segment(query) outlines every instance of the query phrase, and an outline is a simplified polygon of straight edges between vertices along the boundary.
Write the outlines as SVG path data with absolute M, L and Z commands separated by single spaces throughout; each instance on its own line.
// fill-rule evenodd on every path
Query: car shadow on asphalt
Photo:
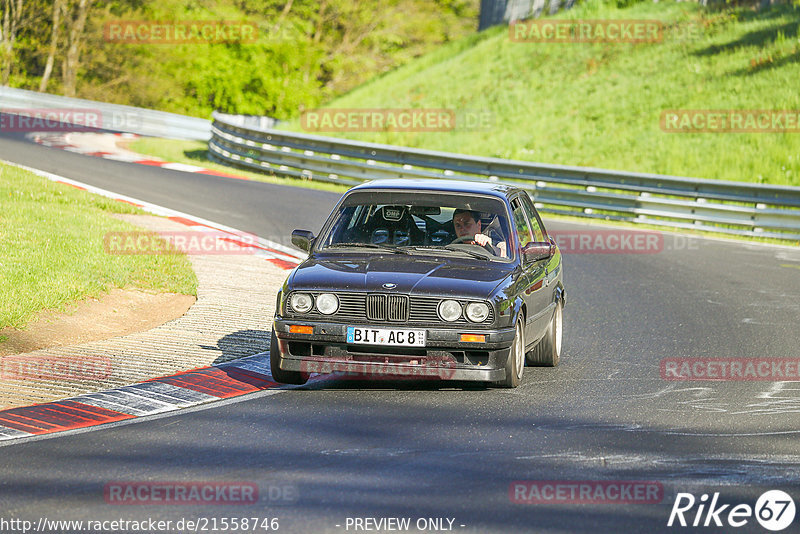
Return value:
M 266 330 L 247 329 L 245 330 L 240 330 L 224 336 L 218 340 L 216 346 L 199 345 L 202 349 L 220 351 L 221 353 L 213 362 L 214 365 L 269 351 L 270 337 L 270 331 Z
M 374 391 L 383 390 L 406 391 L 431 391 L 450 390 L 479 391 L 489 389 L 491 385 L 480 382 L 413 379 L 378 377 L 368 379 L 349 377 L 342 374 L 331 374 L 329 375 L 321 375 L 320 379 L 311 381 L 299 389 L 310 390 L 335 390 Z

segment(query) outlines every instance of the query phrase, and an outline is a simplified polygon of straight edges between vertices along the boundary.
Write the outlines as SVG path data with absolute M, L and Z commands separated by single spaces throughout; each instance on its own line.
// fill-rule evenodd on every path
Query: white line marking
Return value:
M 177 405 L 148 397 L 125 388 L 121 388 L 118 390 L 88 394 L 77 397 L 73 400 L 90 405 L 131 415 L 139 416 L 175 410 Z
M 124 389 L 159 400 L 169 403 L 181 408 L 191 406 L 219 398 L 208 394 L 162 382 L 154 381 L 150 381 L 126 386 Z
M 206 170 L 205 168 L 188 164 L 178 163 L 164 163 L 159 167 L 173 170 L 187 172 L 197 172 Z
M 22 437 L 33 436 L 34 434 L 11 428 L 0 425 L 0 440 L 14 439 Z

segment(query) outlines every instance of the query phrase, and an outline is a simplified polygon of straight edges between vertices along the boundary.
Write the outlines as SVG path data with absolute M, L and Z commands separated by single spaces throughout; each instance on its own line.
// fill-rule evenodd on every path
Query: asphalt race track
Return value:
M 731 505 L 719 518 L 727 523 L 729 509 L 741 502 L 753 506 L 761 493 L 778 488 L 800 500 L 800 382 L 775 380 L 679 381 L 662 379 L 661 360 L 668 358 L 800 358 L 800 250 L 664 235 L 659 252 L 640 254 L 566 254 L 565 350 L 558 368 L 526 368 L 522 386 L 512 391 L 471 384 L 388 382 L 374 384 L 328 379 L 302 388 L 268 391 L 172 414 L 0 447 L 0 517 L 31 520 L 164 520 L 174 524 L 181 519 L 208 518 L 207 531 L 223 518 L 278 518 L 279 532 L 362 532 L 377 525 L 365 519 L 410 518 L 410 532 L 451 530 L 465 532 L 661 532 L 704 531 L 768 532 L 751 516 L 742 528 L 716 528 L 666 527 L 677 493 L 719 495 L 717 503 Z M 79 155 L 26 142 L 20 135 L 0 136 L 0 157 L 287 243 L 292 228 L 318 229 L 339 196 L 331 193 L 173 171 Z M 514 481 L 600 481 L 658 482 L 661 503 L 514 502 Z M 167 483 L 177 481 L 257 485 L 256 504 L 233 503 L 224 496 L 207 505 L 167 504 L 119 505 L 109 498 L 108 487 L 123 482 Z M 549 230 L 584 232 L 588 226 L 551 222 Z M 799 516 L 785 532 L 800 532 Z M 685 514 L 687 521 L 694 521 L 697 505 Z

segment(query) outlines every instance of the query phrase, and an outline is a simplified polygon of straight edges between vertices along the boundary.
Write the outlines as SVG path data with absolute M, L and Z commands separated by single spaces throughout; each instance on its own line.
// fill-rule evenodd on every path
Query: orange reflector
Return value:
M 304 334 L 313 334 L 313 326 L 297 325 L 289 325 L 289 333 Z
M 460 342 L 477 342 L 481 343 L 485 342 L 485 335 L 471 334 L 460 334 Z

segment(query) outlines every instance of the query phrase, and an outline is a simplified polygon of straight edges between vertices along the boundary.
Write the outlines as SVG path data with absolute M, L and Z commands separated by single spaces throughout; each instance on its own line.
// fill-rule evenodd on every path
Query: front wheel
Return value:
M 521 313 L 517 320 L 515 328 L 515 337 L 506 362 L 505 371 L 506 376 L 504 380 L 498 383 L 500 386 L 508 388 L 516 388 L 521 382 L 524 366 L 525 343 L 522 314 Z
M 283 370 L 279 368 L 280 354 L 278 346 L 277 337 L 273 328 L 271 333 L 270 354 L 270 366 L 272 378 L 277 382 L 287 384 L 292 384 L 301 385 L 307 383 L 308 375 L 301 372 Z
M 558 365 L 561 353 L 563 332 L 563 306 L 559 299 L 555 305 L 554 313 L 545 335 L 531 351 L 527 354 L 526 359 L 529 364 L 533 365 L 553 367 Z

